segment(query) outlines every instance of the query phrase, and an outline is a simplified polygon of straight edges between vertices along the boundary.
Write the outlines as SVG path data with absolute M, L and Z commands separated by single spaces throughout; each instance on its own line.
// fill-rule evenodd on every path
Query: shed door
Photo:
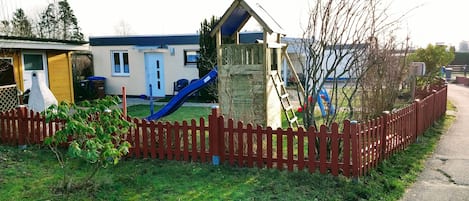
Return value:
M 164 69 L 163 54 L 161 53 L 145 53 L 144 56 L 145 62 L 146 90 L 147 96 L 160 97 L 164 97 L 165 95 L 164 76 Z M 150 91 L 150 87 L 151 89 L 151 94 Z
M 31 88 L 32 82 L 32 72 L 37 72 L 37 74 L 43 78 L 43 80 L 46 84 L 46 86 L 49 86 L 48 80 L 47 65 L 47 59 L 45 53 L 37 52 L 24 52 L 22 55 L 23 73 L 23 77 L 24 91 Z

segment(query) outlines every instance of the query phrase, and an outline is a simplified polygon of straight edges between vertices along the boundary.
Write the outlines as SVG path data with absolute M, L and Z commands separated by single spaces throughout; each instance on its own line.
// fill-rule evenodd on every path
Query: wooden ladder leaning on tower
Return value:
M 297 128 L 301 126 L 298 121 L 298 117 L 296 116 L 295 109 L 292 104 L 287 90 L 285 86 L 284 82 L 279 72 L 274 74 L 271 74 L 271 78 L 276 87 L 276 91 L 279 98 L 281 102 L 283 112 L 285 116 L 286 117 L 290 127 L 295 128 Z M 286 51 L 287 47 L 288 46 L 284 46 L 282 49 L 282 55 L 286 60 L 288 64 L 290 70 L 299 87 L 298 88 L 300 92 L 303 96 L 304 98 L 305 91 L 293 66 L 293 64 Z

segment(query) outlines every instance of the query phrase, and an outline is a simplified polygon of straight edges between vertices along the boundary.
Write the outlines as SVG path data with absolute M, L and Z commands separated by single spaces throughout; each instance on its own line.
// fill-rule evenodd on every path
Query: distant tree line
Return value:
M 27 16 L 21 7 L 14 11 L 12 19 L 8 19 L 0 21 L 0 35 L 9 36 L 49 39 L 66 40 L 83 41 L 84 37 L 78 24 L 78 21 L 71 8 L 67 0 L 62 0 L 57 3 L 50 3 L 39 15 L 36 20 Z

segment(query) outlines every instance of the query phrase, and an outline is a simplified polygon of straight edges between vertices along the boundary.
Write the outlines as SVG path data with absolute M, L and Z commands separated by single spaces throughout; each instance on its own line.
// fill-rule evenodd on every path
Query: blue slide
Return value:
M 215 67 L 206 75 L 200 79 L 190 84 L 184 88 L 175 96 L 162 108 L 154 114 L 150 115 L 151 116 L 146 117 L 146 120 L 156 120 L 172 113 L 178 109 L 188 98 L 202 88 L 206 86 L 213 81 L 216 80 L 218 72 L 217 73 L 217 68 Z
M 331 101 L 326 89 L 324 88 L 322 88 L 319 93 L 319 98 L 317 100 L 319 101 L 317 101 L 321 111 L 322 117 L 325 117 L 326 115 L 325 106 L 324 108 L 323 100 L 326 101 L 329 111 L 330 114 L 334 114 L 335 113 L 335 109 L 333 105 L 332 106 Z

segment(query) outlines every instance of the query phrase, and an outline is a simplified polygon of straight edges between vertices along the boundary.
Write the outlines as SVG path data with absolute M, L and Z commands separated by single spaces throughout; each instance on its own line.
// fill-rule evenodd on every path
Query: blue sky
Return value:
M 214 15 L 220 17 L 231 4 L 233 0 L 200 0 L 196 1 L 184 0 L 68 0 L 78 19 L 83 33 L 87 36 L 96 36 L 115 35 L 118 24 L 124 21 L 130 28 L 131 34 L 138 35 L 151 35 L 196 33 L 200 26 L 201 21 Z M 401 26 L 401 35 L 409 34 L 414 45 L 422 47 L 430 43 L 443 42 L 457 46 L 460 41 L 465 40 L 469 41 L 469 26 L 463 23 L 467 17 L 466 13 L 469 6 L 469 0 L 393 0 L 392 13 L 399 15 L 414 8 L 406 17 Z M 287 36 L 294 37 L 300 36 L 307 18 L 308 9 L 310 0 L 290 0 L 286 1 L 270 0 L 253 0 L 258 2 L 276 19 L 286 32 Z M 0 19 L 11 17 L 11 13 L 18 7 L 23 8 L 31 18 L 38 17 L 40 11 L 44 9 L 46 5 L 55 0 L 0 0 Z

